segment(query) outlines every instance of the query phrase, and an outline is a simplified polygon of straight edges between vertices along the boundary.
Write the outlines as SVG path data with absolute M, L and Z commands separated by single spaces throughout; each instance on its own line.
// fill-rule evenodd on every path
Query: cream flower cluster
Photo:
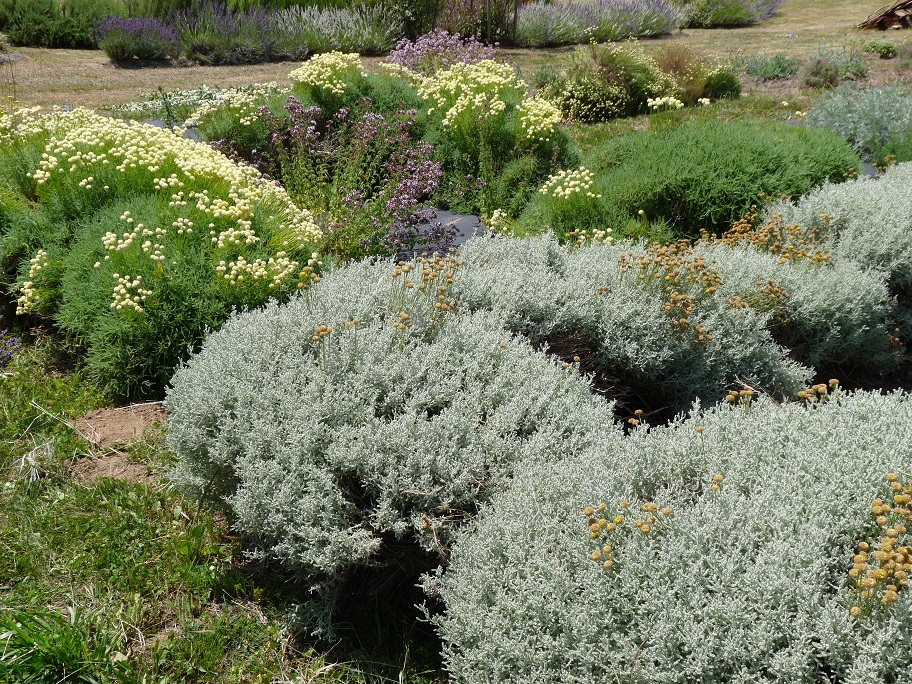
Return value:
M 346 78 L 352 78 L 361 75 L 366 75 L 362 68 L 360 56 L 356 53 L 343 53 L 335 50 L 330 52 L 316 55 L 297 69 L 289 73 L 289 78 L 304 85 L 328 91 L 336 95 L 343 95 L 346 89 Z
M 137 312 L 143 312 L 142 304 L 153 291 L 141 287 L 142 283 L 142 276 L 137 276 L 133 279 L 128 275 L 123 275 L 116 273 L 112 273 L 116 283 L 113 292 L 113 301 L 109 307 L 114 310 L 119 311 L 125 308 L 131 308 Z
M 285 229 L 291 229 L 303 244 L 316 242 L 323 236 L 311 214 L 295 205 L 282 187 L 265 181 L 256 169 L 236 164 L 207 145 L 186 139 L 168 130 L 131 121 L 122 121 L 99 116 L 81 108 L 65 114 L 58 114 L 47 123 L 51 136 L 38 168 L 31 174 L 39 185 L 47 183 L 54 174 L 78 174 L 88 178 L 92 170 L 102 166 L 127 175 L 137 169 L 146 169 L 154 175 L 166 168 L 176 167 L 177 171 L 153 177 L 153 188 L 164 190 L 180 188 L 187 182 L 197 182 L 210 178 L 219 184 L 227 181 L 228 191 L 224 197 L 211 197 L 208 191 L 171 195 L 173 206 L 183 206 L 187 199 L 196 200 L 197 209 L 210 214 L 213 218 L 230 218 L 238 224 L 234 230 L 245 234 L 245 243 L 249 244 L 250 220 L 259 205 L 267 205 Z
M 650 109 L 655 110 L 666 109 L 670 110 L 675 109 L 680 109 L 684 107 L 684 103 L 680 100 L 673 96 L 665 96 L 663 97 L 647 99 L 647 105 Z
M 44 130 L 44 124 L 38 115 L 41 111 L 41 107 L 23 107 L 13 103 L 13 107 L 0 109 L 0 143 L 10 144 L 21 138 L 29 136 Z
M 482 217 L 482 222 L 485 227 L 492 232 L 497 233 L 504 232 L 507 226 L 509 219 L 506 213 L 500 209 L 495 209 L 489 217 Z
M 601 194 L 590 192 L 594 181 L 593 173 L 581 165 L 578 169 L 570 170 L 563 170 L 551 175 L 539 192 L 559 199 L 567 198 L 577 195 L 593 198 L 600 198 Z
M 550 140 L 555 128 L 563 118 L 560 109 L 549 101 L 542 98 L 524 98 L 518 108 L 519 123 L 523 138 L 528 141 L 546 142 Z
M 522 88 L 517 71 L 511 66 L 491 59 L 468 64 L 459 62 L 448 69 L 439 71 L 430 78 L 413 73 L 410 78 L 423 99 L 430 102 L 429 114 L 439 110 L 444 111 L 444 127 L 452 126 L 463 114 L 475 121 L 497 115 L 506 109 L 505 93 Z
M 289 279 L 297 270 L 299 266 L 298 262 L 289 259 L 285 252 L 278 252 L 275 258 L 271 258 L 267 261 L 260 259 L 249 262 L 242 257 L 230 262 L 220 261 L 216 269 L 217 273 L 232 285 L 242 283 L 247 279 L 254 281 L 270 279 L 268 287 L 273 288 L 281 285 Z
M 291 91 L 273 82 L 243 87 L 235 87 L 221 90 L 208 101 L 203 102 L 191 115 L 185 122 L 185 126 L 196 126 L 204 118 L 218 111 L 226 110 L 235 115 L 242 126 L 248 126 L 257 120 L 257 111 L 263 103 L 273 97 L 287 94 Z
M 711 100 L 708 98 L 704 97 L 698 99 L 697 102 L 700 106 L 708 106 L 711 104 Z
M 20 289 L 21 295 L 17 300 L 17 304 L 16 315 L 22 315 L 30 312 L 38 301 L 37 290 L 33 281 L 48 264 L 48 253 L 41 248 L 30 261 L 30 266 L 28 274 L 28 280 L 24 281 Z

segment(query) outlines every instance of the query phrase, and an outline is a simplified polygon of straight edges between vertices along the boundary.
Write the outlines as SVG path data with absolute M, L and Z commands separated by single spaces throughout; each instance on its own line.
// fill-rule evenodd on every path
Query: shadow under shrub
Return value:
M 898 602 L 881 604 L 886 582 L 879 579 L 874 597 L 865 601 L 850 569 L 862 549 L 871 548 L 870 568 L 877 573 L 874 550 L 888 531 L 876 523 L 871 504 L 892 499 L 891 483 L 900 471 L 912 472 L 912 402 L 908 395 L 871 393 L 832 396 L 823 405 L 777 404 L 766 399 L 694 412 L 666 427 L 638 428 L 626 439 L 611 438 L 582 454 L 569 454 L 561 464 L 524 468 L 507 491 L 496 496 L 474 525 L 460 532 L 447 573 L 428 579 L 428 591 L 444 600 L 447 611 L 434 620 L 445 644 L 444 655 L 449 676 L 460 682 L 541 681 L 580 684 L 608 679 L 612 671 L 635 683 L 658 682 L 716 683 L 777 680 L 808 684 L 835 678 L 844 682 L 894 683 L 905 678 L 908 635 L 912 633 L 912 591 L 899 580 Z M 622 515 L 606 543 L 598 520 Z M 903 531 L 909 518 L 890 514 Z M 858 601 L 868 607 L 852 617 Z

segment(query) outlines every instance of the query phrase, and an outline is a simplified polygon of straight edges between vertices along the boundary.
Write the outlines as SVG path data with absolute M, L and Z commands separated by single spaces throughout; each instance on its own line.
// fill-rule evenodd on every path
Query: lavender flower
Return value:
M 472 63 L 495 58 L 497 45 L 487 45 L 472 37 L 463 38 L 459 33 L 450 33 L 444 30 L 437 29 L 416 39 L 414 42 L 407 39 L 401 40 L 387 58 L 386 62 L 405 67 L 414 72 L 429 75 L 458 63 Z
M 542 0 L 536 0 L 520 8 L 517 18 L 517 31 L 516 42 L 523 46 L 546 46 L 587 42 L 591 39 L 601 42 L 616 41 L 632 37 L 661 35 L 678 30 L 687 23 L 689 16 L 688 10 L 668 0 L 598 0 L 593 2 L 547 3 Z
M 180 51 L 180 38 L 172 26 L 155 18 L 128 18 L 109 16 L 96 22 L 93 37 L 100 49 L 104 51 L 111 60 L 116 62 L 134 60 L 166 60 L 177 56 Z
M 353 9 L 343 8 L 328 8 L 295 6 L 279 13 L 277 20 L 284 35 L 296 36 L 298 41 L 309 46 L 311 52 L 318 53 L 336 50 L 344 52 L 357 52 L 364 55 L 379 54 L 389 51 L 403 34 L 403 19 L 397 12 L 382 5 L 371 6 L 361 6 Z
M 10 336 L 7 329 L 2 328 L 2 323 L 3 317 L 0 315 L 0 369 L 6 367 L 10 362 L 15 354 L 21 346 L 21 338 Z

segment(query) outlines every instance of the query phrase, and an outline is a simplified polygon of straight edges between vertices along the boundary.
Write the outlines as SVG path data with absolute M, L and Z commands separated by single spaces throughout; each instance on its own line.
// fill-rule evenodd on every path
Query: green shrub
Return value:
M 872 501 L 893 499 L 886 474 L 912 470 L 912 400 L 905 394 L 855 393 L 817 405 L 775 404 L 767 400 L 700 411 L 665 428 L 637 429 L 627 440 L 608 434 L 597 447 L 576 455 L 568 451 L 563 463 L 524 468 L 508 490 L 498 496 L 456 542 L 448 572 L 427 582 L 430 593 L 442 596 L 447 609 L 434 620 L 444 641 L 445 668 L 456 682 L 531 681 L 579 684 L 616 678 L 620 681 L 705 683 L 780 681 L 808 684 L 830 680 L 881 683 L 904 681 L 912 622 L 912 590 L 901 586 L 896 604 L 881 604 L 885 582 L 880 579 L 857 619 L 851 615 L 860 593 L 849 573 L 862 542 L 876 548 L 885 532 L 872 515 Z M 604 541 L 591 541 L 589 521 L 616 515 L 625 517 L 610 542 L 612 567 L 605 569 Z M 647 535 L 630 523 L 630 518 L 658 517 Z M 604 501 L 606 512 L 585 515 Z M 652 503 L 659 511 L 641 510 Z M 895 514 L 896 524 L 909 521 Z
M 912 91 L 903 85 L 887 86 L 863 90 L 851 82 L 823 95 L 817 103 L 808 111 L 807 124 L 831 130 L 844 137 L 865 160 L 877 160 L 878 154 L 883 155 L 882 150 L 909 137 L 909 131 L 912 127 Z M 903 157 L 898 161 L 908 161 L 912 159 Z
M 825 55 L 814 55 L 801 68 L 798 75 L 799 85 L 803 88 L 835 88 L 839 82 L 839 66 L 832 57 Z
M 878 39 L 870 39 L 864 45 L 864 52 L 875 54 L 882 59 L 890 59 L 897 56 L 897 45 L 889 41 Z
M 584 448 L 600 431 L 613 430 L 610 407 L 589 392 L 588 384 L 572 369 L 566 370 L 503 330 L 490 315 L 458 315 L 441 308 L 436 296 L 447 272 L 460 268 L 453 259 L 435 258 L 393 271 L 392 263 L 359 263 L 329 274 L 306 296 L 235 317 L 207 339 L 205 349 L 174 375 L 166 403 L 170 411 L 169 440 L 180 460 L 173 475 L 181 488 L 231 510 L 234 528 L 248 537 L 254 555 L 280 561 L 315 589 L 314 603 L 298 613 L 324 616 L 306 627 L 327 634 L 333 594 L 353 570 L 402 563 L 403 545 L 409 545 L 419 567 L 443 554 L 453 529 L 476 513 L 478 506 L 506 484 L 519 462 L 551 460 L 560 452 Z
M 590 151 L 583 163 L 596 174 L 591 192 L 603 196 L 593 203 L 607 205 L 593 210 L 590 221 L 584 218 L 573 230 L 612 229 L 622 238 L 625 223 L 643 211 L 649 221 L 666 220 L 680 236 L 696 236 L 701 228 L 717 231 L 724 230 L 744 215 L 760 194 L 799 196 L 825 180 L 837 181 L 858 168 L 858 160 L 847 144 L 829 131 L 761 123 L 692 121 L 677 129 L 624 135 Z M 565 229 L 559 229 L 552 199 L 540 193 L 530 204 L 520 221 L 530 231 L 549 225 L 565 235 Z
M 647 56 L 637 44 L 622 44 L 592 45 L 584 56 L 574 57 L 559 78 L 552 79 L 551 83 L 542 89 L 542 95 L 554 101 L 569 118 L 585 122 L 596 122 L 648 112 L 647 99 L 680 95 L 680 90 L 673 76 L 662 72 L 656 62 Z
M 783 0 L 697 0 L 689 5 L 690 17 L 687 25 L 690 27 L 705 28 L 747 26 L 764 22 L 771 18 L 781 4 Z M 678 0 L 678 4 L 685 4 L 682 0 Z
M 740 97 L 742 90 L 742 85 L 734 68 L 726 65 L 714 67 L 708 74 L 703 89 L 703 96 L 711 100 L 732 99 L 736 99 Z
M 796 75 L 800 69 L 800 64 L 797 60 L 783 53 L 770 56 L 764 53 L 760 53 L 743 59 L 744 69 L 749 75 L 759 81 L 763 81 L 789 78 Z
M 93 28 L 96 21 L 107 16 L 124 14 L 123 4 L 118 0 L 69 0 L 59 3 L 54 0 L 0 0 L 0 31 L 5 32 L 14 44 L 39 47 L 64 48 L 95 48 Z
M 263 182 L 256 170 L 236 165 L 207 146 L 155 127 L 101 117 L 80 109 L 25 121 L 11 132 L 26 140 L 1 154 L 22 158 L 30 175 L 10 185 L 25 202 L 4 201 L 0 209 L 0 253 L 6 278 L 14 277 L 18 313 L 53 318 L 76 348 L 86 350 L 89 370 L 112 395 L 155 394 L 189 346 L 199 343 L 206 328 L 216 326 L 236 307 L 255 306 L 309 284 L 312 273 L 307 267 L 320 232 L 309 213 L 294 206 L 283 189 Z M 0 167 L 19 173 L 23 165 L 4 159 Z

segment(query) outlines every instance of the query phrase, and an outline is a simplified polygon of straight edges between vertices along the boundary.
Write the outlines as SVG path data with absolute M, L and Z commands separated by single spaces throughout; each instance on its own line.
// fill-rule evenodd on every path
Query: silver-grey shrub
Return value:
M 780 213 L 785 224 L 796 224 L 806 229 L 818 229 L 835 260 L 854 262 L 859 268 L 884 274 L 894 290 L 912 290 L 912 194 L 908 191 L 912 184 L 912 163 L 901 163 L 890 168 L 878 179 L 862 178 L 842 184 L 826 183 L 795 202 L 779 202 L 767 209 L 767 219 Z
M 831 130 L 845 138 L 861 156 L 868 160 L 894 137 L 902 134 L 912 128 L 912 91 L 904 85 L 889 85 L 878 88 L 864 89 L 853 83 L 847 83 L 826 94 L 807 112 L 807 124 Z
M 183 491 L 227 506 L 235 529 L 249 538 L 256 556 L 280 561 L 322 591 L 322 599 L 331 607 L 333 591 L 351 569 L 395 560 L 385 556 L 384 540 L 407 540 L 434 554 L 446 548 L 451 527 L 475 513 L 478 504 L 505 485 L 517 463 L 553 460 L 566 452 L 585 448 L 600 431 L 614 430 L 611 407 L 593 393 L 573 367 L 565 368 L 502 330 L 490 316 L 441 313 L 435 306 L 436 289 L 407 288 L 403 277 L 391 278 L 392 265 L 360 263 L 329 275 L 313 291 L 281 306 L 275 304 L 236 316 L 208 338 L 202 351 L 176 372 L 167 396 L 170 444 L 180 460 L 172 475 Z M 327 623 L 306 626 L 327 631 Z
M 858 623 L 848 614 L 854 600 L 847 575 L 860 541 L 876 542 L 871 500 L 885 496 L 887 472 L 912 469 L 912 400 L 904 394 L 859 393 L 813 407 L 760 400 L 748 408 L 721 406 L 649 432 L 640 427 L 627 440 L 606 434 L 603 444 L 554 466 L 528 468 L 482 512 L 475 526 L 460 533 L 446 575 L 428 581 L 428 589 L 444 599 L 447 611 L 435 621 L 445 644 L 445 664 L 453 684 L 504 682 L 672 684 L 763 683 L 908 684 L 912 679 L 908 665 L 912 636 L 912 592 L 902 590 L 898 604 Z M 617 543 L 612 570 L 592 561 L 584 506 L 606 501 L 611 512 L 624 499 L 631 503 L 631 515 L 647 500 L 674 509 L 668 525 L 656 535 L 636 534 Z M 725 476 L 719 492 L 710 490 L 714 473 Z
M 618 258 L 626 253 L 643 254 L 644 247 L 627 243 L 611 245 L 594 244 L 581 248 L 560 246 L 551 236 L 520 240 L 493 238 L 470 241 L 462 251 L 466 264 L 458 271 L 454 285 L 458 302 L 467 309 L 493 311 L 506 328 L 542 343 L 574 337 L 589 354 L 583 354 L 583 368 L 651 387 L 683 409 L 696 397 L 715 401 L 743 381 L 788 397 L 809 379 L 812 370 L 793 361 L 792 355 L 813 366 L 848 364 L 880 370 L 892 363 L 886 328 L 892 310 L 882 276 L 863 272 L 855 265 L 818 266 L 808 263 L 779 263 L 774 256 L 744 245 L 736 248 L 697 246 L 695 254 L 702 254 L 722 278 L 722 283 L 712 295 L 702 295 L 692 322 L 704 326 L 713 338 L 702 346 L 692 334 L 678 335 L 663 307 L 667 300 L 661 289 L 622 271 Z M 783 312 L 788 322 L 775 321 L 776 310 L 764 299 L 763 290 L 770 279 L 790 295 Z M 736 295 L 752 306 L 738 309 L 729 303 Z M 789 349 L 776 343 L 779 338 Z
M 383 5 L 362 5 L 355 9 L 311 6 L 294 6 L 279 13 L 278 22 L 284 32 L 299 36 L 313 54 L 335 50 L 370 55 L 381 54 L 391 50 L 404 33 L 403 18 L 394 10 Z

